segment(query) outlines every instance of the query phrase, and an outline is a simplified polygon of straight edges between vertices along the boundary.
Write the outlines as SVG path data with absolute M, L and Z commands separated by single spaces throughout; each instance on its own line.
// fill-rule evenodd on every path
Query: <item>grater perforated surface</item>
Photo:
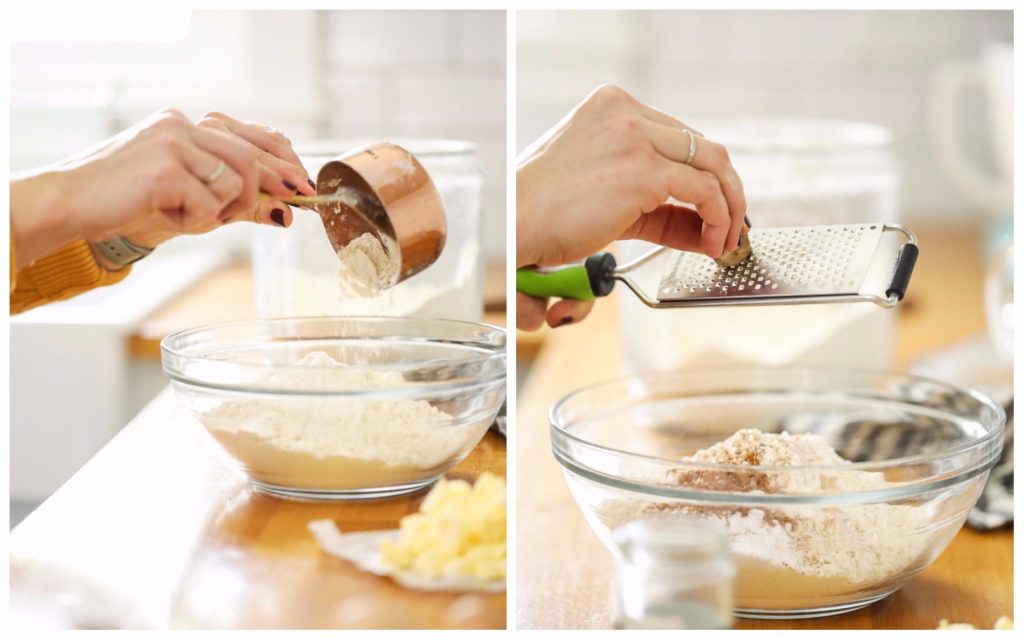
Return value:
M 877 223 L 776 228 L 750 231 L 752 254 L 745 262 L 732 267 L 721 267 L 713 260 L 701 254 L 680 251 L 670 258 L 671 268 L 664 274 L 658 289 L 658 301 L 761 298 L 797 298 L 807 296 L 839 296 L 856 295 L 860 290 L 883 232 L 883 225 Z

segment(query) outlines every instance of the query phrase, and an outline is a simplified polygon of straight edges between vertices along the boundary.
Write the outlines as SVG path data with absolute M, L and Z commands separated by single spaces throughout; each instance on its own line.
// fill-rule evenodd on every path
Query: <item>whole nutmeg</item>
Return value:
M 725 252 L 718 258 L 714 261 L 721 267 L 730 267 L 735 266 L 743 262 L 750 256 L 752 251 L 750 242 L 747 234 L 740 235 L 738 247 L 734 250 Z

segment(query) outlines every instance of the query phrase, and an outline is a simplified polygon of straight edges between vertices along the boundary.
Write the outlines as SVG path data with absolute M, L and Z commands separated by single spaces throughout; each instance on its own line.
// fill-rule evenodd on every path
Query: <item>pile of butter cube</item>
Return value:
M 946 619 L 941 619 L 937 628 L 941 630 L 973 630 L 977 628 L 973 625 L 964 623 L 951 623 Z M 1011 630 L 1014 628 L 1013 623 L 1013 619 L 1007 616 L 1002 616 L 995 621 L 993 629 L 998 630 Z
M 424 499 L 419 512 L 402 518 L 399 526 L 400 534 L 397 541 L 381 540 L 380 551 L 383 562 L 392 569 L 413 571 L 425 577 L 466 576 L 487 581 L 506 580 L 506 487 L 504 478 L 484 472 L 473 485 L 461 480 L 441 480 Z

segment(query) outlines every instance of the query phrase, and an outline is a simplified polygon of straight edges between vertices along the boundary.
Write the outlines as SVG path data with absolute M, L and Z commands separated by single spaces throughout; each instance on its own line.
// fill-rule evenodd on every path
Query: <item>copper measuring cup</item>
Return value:
M 363 234 L 387 235 L 398 248 L 400 266 L 396 284 L 429 267 L 440 256 L 446 240 L 446 219 L 442 201 L 434 183 L 417 159 L 406 149 L 390 143 L 376 143 L 352 150 L 324 164 L 317 175 L 317 198 L 300 197 L 290 198 L 287 202 L 314 209 L 320 216 L 332 246 L 338 251 Z M 358 209 L 330 196 L 345 187 L 356 190 L 359 196 Z

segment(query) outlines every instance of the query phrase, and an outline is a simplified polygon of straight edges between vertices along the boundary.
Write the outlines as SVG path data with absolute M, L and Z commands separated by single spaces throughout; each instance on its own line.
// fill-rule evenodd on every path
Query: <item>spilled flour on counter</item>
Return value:
M 344 295 L 354 295 L 360 297 L 373 297 L 395 285 L 398 278 L 400 266 L 399 249 L 396 242 L 388 236 L 379 237 L 373 233 L 368 232 L 359 236 L 338 251 L 339 267 L 337 274 L 340 287 Z
M 410 398 L 294 396 L 226 400 L 198 418 L 225 449 L 244 464 L 250 475 L 260 482 L 289 487 L 337 489 L 353 489 L 411 482 L 429 477 L 466 452 L 482 436 L 487 425 L 454 426 L 451 417 L 424 400 Z M 270 388 L 285 390 L 359 390 L 392 389 L 410 385 L 399 371 L 360 368 L 340 363 L 324 351 L 310 352 L 288 369 L 275 371 L 257 382 Z
M 938 537 L 953 535 L 960 522 L 933 530 L 930 525 L 938 519 L 934 503 L 917 506 L 879 503 L 819 506 L 797 505 L 757 508 L 748 506 L 630 500 L 607 501 L 598 511 L 598 517 L 613 528 L 632 520 L 658 514 L 676 514 L 713 519 L 724 525 L 738 573 L 735 590 L 737 607 L 771 609 L 813 608 L 846 601 L 857 592 L 883 589 L 890 580 L 919 569 L 930 560 L 929 552 Z M 766 494 L 808 494 L 881 490 L 891 486 L 882 473 L 842 468 L 850 463 L 838 455 L 821 436 L 810 434 L 767 433 L 746 428 L 719 443 L 688 456 L 683 461 L 744 467 L 755 465 L 782 467 L 829 465 L 827 469 L 784 469 L 779 473 L 754 469 L 675 469 L 659 480 L 707 491 L 744 492 L 762 497 Z

